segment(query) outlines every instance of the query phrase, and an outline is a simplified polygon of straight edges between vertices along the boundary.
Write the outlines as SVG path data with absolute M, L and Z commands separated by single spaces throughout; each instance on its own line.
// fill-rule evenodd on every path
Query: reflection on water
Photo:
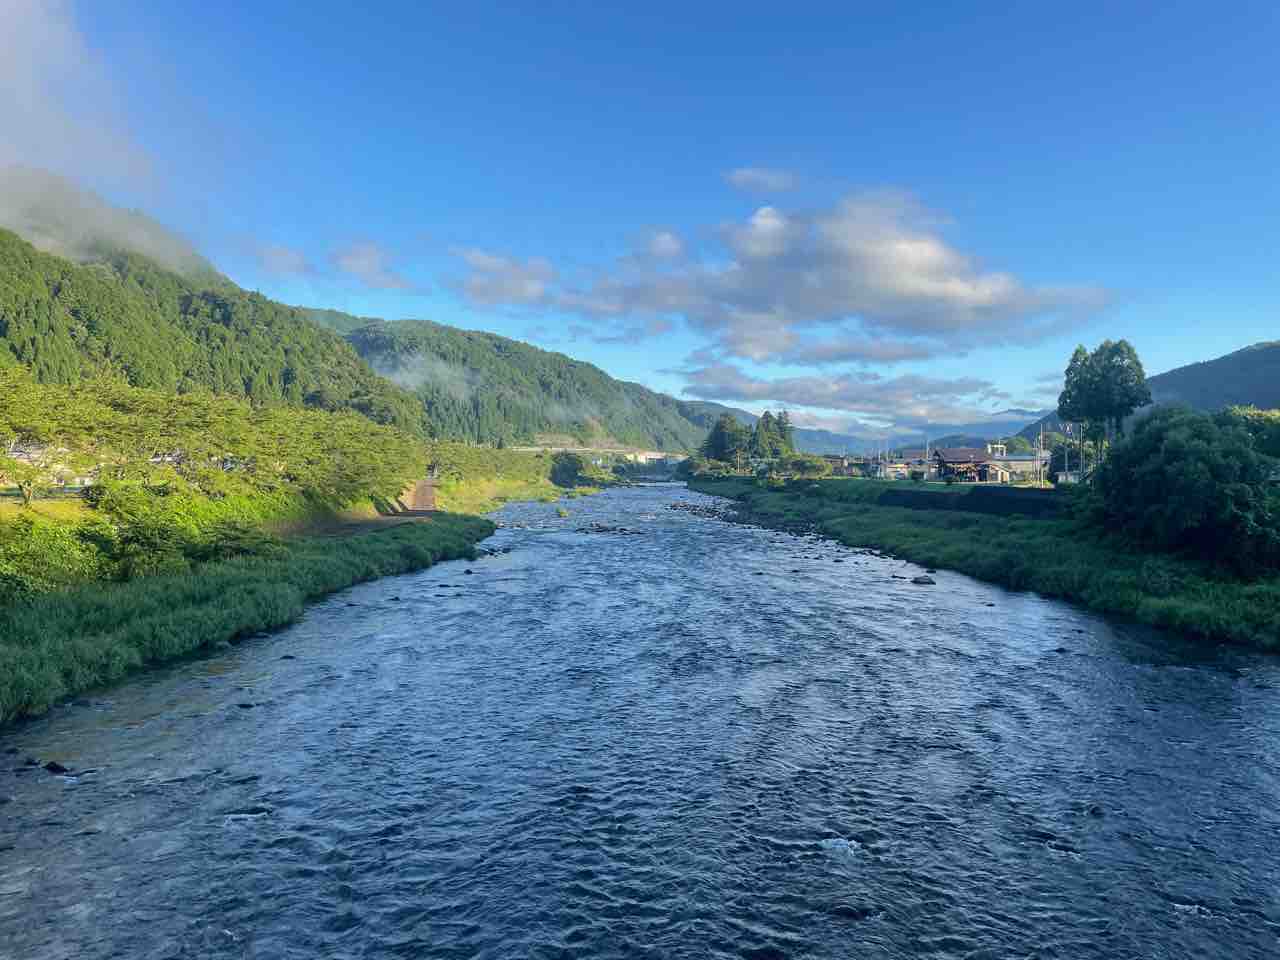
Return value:
M 941 570 L 931 588 L 899 579 L 921 571 L 898 561 L 668 510 L 670 502 L 708 499 L 670 486 L 612 492 L 572 503 L 566 519 L 544 504 L 510 506 L 492 543 L 513 552 L 357 587 L 316 606 L 298 626 L 207 659 L 152 673 L 0 737 L 0 865 L 0 956 L 9 957 L 718 957 L 1272 957 L 1280 947 L 1280 667 L 1275 659 L 1231 650 L 1204 651 L 1027 594 L 1013 594 Z M 71 776 L 23 766 L 26 756 L 63 763 Z M 642 532 L 575 532 L 592 524 Z

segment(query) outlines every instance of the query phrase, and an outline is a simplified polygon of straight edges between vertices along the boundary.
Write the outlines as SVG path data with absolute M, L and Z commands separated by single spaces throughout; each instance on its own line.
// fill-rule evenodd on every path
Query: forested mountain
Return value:
M 704 438 L 707 429 L 682 415 L 682 402 L 634 383 L 613 379 L 596 366 L 493 334 L 462 330 L 426 321 L 371 322 L 348 334 L 346 339 L 374 370 L 413 392 L 422 400 L 432 435 L 507 445 L 557 437 L 584 443 L 614 443 L 663 450 L 694 449 Z M 343 314 L 330 318 L 342 322 Z
M 1198 411 L 1213 412 L 1229 406 L 1253 406 L 1263 409 L 1280 408 L 1280 340 L 1251 345 L 1215 359 L 1187 365 L 1147 378 L 1154 405 L 1182 404 Z M 1021 430 L 1021 436 L 1034 439 L 1043 423 L 1046 431 L 1062 431 L 1062 426 L 1055 412 Z
M 121 376 L 132 385 L 183 393 L 203 388 L 266 405 L 283 404 L 355 410 L 377 420 L 422 432 L 422 412 L 414 397 L 373 374 L 341 337 L 310 322 L 302 311 L 247 292 L 215 274 L 200 271 L 187 275 L 164 269 L 151 260 L 134 253 L 104 252 L 99 260 L 82 264 L 40 251 L 8 230 L 0 230 L 0 363 L 15 361 L 29 368 L 40 382 L 70 384 L 105 372 Z
M 76 245 L 76 252 L 92 259 L 82 263 L 40 250 L 11 231 L 0 229 L 0 364 L 16 362 L 30 369 L 39 382 L 68 385 L 102 374 L 117 375 L 133 385 L 180 393 L 204 389 L 266 405 L 289 405 L 360 412 L 374 420 L 432 436 L 492 443 L 532 443 L 551 434 L 564 442 L 595 442 L 674 450 L 694 449 L 706 430 L 682 416 L 679 401 L 633 383 L 615 380 L 594 366 L 495 335 L 465 331 L 421 321 L 385 323 L 330 310 L 292 307 L 244 290 L 184 253 L 182 271 L 168 269 L 140 254 L 107 249 L 103 239 Z M 51 247 L 68 248 L 45 231 Z

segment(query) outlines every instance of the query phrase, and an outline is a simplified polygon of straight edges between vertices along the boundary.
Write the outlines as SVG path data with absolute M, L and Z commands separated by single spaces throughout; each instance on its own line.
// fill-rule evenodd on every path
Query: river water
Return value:
M 930 587 L 899 579 L 922 571 L 898 560 L 693 515 L 670 505 L 714 502 L 676 486 L 654 486 L 572 501 L 564 519 L 548 504 L 509 505 L 491 545 L 511 552 L 360 586 L 316 605 L 297 626 L 219 654 L 156 671 L 0 736 L 0 828 L 0 956 L 17 958 L 322 957 L 677 957 L 1258 958 L 1280 956 L 1280 661 L 1243 651 L 1211 650 L 941 570 Z M 63 776 L 21 766 L 28 755 L 75 770 Z M 589 523 L 628 527 L 638 534 L 576 532 Z

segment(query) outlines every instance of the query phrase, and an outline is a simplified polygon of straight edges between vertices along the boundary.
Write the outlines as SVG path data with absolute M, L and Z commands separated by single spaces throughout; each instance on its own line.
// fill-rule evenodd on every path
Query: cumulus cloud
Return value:
M 870 422 L 897 428 L 913 428 L 929 424 L 962 423 L 990 416 L 990 411 L 982 407 L 995 388 L 991 381 L 970 377 L 940 379 L 911 374 L 889 378 L 867 371 L 832 376 L 796 376 L 771 379 L 751 376 L 732 363 L 721 363 L 687 370 L 685 393 L 698 398 L 723 402 L 780 403 L 851 413 L 864 423 Z
M 722 357 L 816 365 L 846 362 L 881 364 L 919 360 L 944 351 L 952 354 L 984 346 L 1037 343 L 1076 323 L 1107 302 L 1106 292 L 1096 287 L 1030 284 L 1007 272 L 988 268 L 944 239 L 943 221 L 900 192 L 855 193 L 826 208 L 808 212 L 763 205 L 740 222 L 722 225 L 717 233 L 722 249 L 711 259 L 643 270 L 632 261 L 604 271 L 584 286 L 559 282 L 557 271 L 543 259 L 520 262 L 495 254 L 466 258 L 473 272 L 462 288 L 475 302 L 534 305 L 628 327 L 648 317 L 678 318 L 707 337 Z
M 64 0 L 0 0 L 0 132 L 0 166 L 21 165 L 49 169 L 68 175 L 91 175 L 125 181 L 144 181 L 152 175 L 149 159 L 128 131 L 110 76 L 91 50 L 77 24 L 72 4 Z
M 467 248 L 455 251 L 472 270 L 462 283 L 462 290 L 470 300 L 483 305 L 531 305 L 546 301 L 549 286 L 556 278 L 556 272 L 548 261 L 538 258 L 523 261 L 475 248 Z
M 831 338 L 797 341 L 782 353 L 781 359 L 788 364 L 820 366 L 851 363 L 889 365 L 904 362 L 931 359 L 943 351 L 939 345 L 918 341 L 885 340 L 871 337 L 843 335 Z
M 334 266 L 341 271 L 356 278 L 370 288 L 389 290 L 411 290 L 415 284 L 391 268 L 391 256 L 381 245 L 367 241 L 353 243 L 335 252 L 332 258 Z
M 798 177 L 789 171 L 760 167 L 741 167 L 729 171 L 723 176 L 727 183 L 739 189 L 752 192 L 784 192 L 794 189 L 798 183 Z
M 684 244 L 680 237 L 672 231 L 657 231 L 650 236 L 647 246 L 647 252 L 650 257 L 661 260 L 667 260 L 680 257 L 684 251 Z
M 260 267 L 268 273 L 282 276 L 311 273 L 313 269 L 305 254 L 296 248 L 280 244 L 254 245 L 252 252 Z

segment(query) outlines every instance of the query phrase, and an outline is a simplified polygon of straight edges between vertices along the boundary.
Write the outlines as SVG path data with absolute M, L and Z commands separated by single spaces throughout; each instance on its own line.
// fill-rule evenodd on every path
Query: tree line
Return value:
M 766 409 L 751 428 L 743 424 L 731 414 L 721 414 L 715 421 L 695 456 L 685 465 L 684 472 L 693 475 L 711 475 L 735 473 L 755 473 L 764 475 L 821 476 L 830 472 L 829 465 L 821 458 L 796 451 L 793 426 L 788 412 L 784 410 L 776 414 Z

